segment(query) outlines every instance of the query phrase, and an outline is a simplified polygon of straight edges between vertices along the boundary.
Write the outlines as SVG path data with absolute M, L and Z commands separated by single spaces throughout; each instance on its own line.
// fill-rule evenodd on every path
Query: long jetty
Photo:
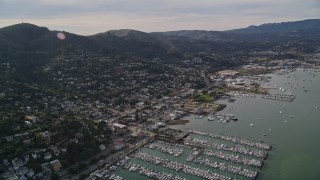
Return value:
M 227 136 L 216 134 L 207 133 L 198 131 L 194 131 L 190 130 L 189 133 L 197 134 L 200 135 L 204 136 L 208 136 L 212 138 L 228 141 L 235 143 L 252 147 L 254 147 L 266 150 L 271 150 L 272 146 L 264 143 L 262 143 L 253 141 L 244 139 L 237 138 L 235 137 Z
M 157 157 L 152 156 L 145 153 L 135 153 L 130 156 L 153 164 L 154 164 L 162 166 L 167 168 L 172 169 L 176 171 L 180 171 L 185 173 L 211 180 L 231 180 L 231 178 L 226 176 L 222 175 L 209 171 L 204 170 L 186 165 L 185 164 L 173 161 L 170 161 L 169 159 Z

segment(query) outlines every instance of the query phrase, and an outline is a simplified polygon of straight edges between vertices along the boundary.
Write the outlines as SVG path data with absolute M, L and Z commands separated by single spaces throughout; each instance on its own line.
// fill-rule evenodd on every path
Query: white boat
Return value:
M 204 117 L 205 116 L 202 115 L 198 116 L 198 119 L 203 119 Z
M 214 121 L 216 119 L 214 117 L 210 117 L 206 119 L 209 121 Z

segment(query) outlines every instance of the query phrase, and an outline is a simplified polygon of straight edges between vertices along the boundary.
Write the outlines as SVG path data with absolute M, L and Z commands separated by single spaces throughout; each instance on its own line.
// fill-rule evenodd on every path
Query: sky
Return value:
M 90 35 L 114 29 L 133 29 L 148 32 L 172 31 L 177 30 L 226 30 L 246 27 L 252 25 L 259 25 L 265 23 L 269 23 L 293 21 L 308 19 L 320 19 L 320 0 L 0 0 L 0 27 L 3 27 L 24 22 L 47 27 L 52 30 L 66 31 L 82 35 Z

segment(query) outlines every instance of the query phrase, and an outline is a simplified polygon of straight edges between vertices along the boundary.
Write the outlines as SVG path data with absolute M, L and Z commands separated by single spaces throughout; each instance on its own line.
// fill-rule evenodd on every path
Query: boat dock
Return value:
M 291 94 L 267 94 L 269 95 L 262 96 L 262 98 L 267 99 L 275 100 L 284 101 L 290 102 L 294 100 L 295 98 L 295 96 Z
M 235 137 L 222 135 L 216 134 L 207 133 L 198 131 L 194 131 L 190 130 L 189 133 L 198 134 L 198 135 L 207 136 L 218 139 L 228 141 L 235 143 L 236 143 L 248 146 L 260 148 L 266 150 L 271 150 L 272 147 L 269 145 L 264 143 L 258 142 L 256 142 L 252 140 L 248 140 L 241 138 L 237 138 Z
M 125 156 L 112 165 L 118 167 L 114 172 L 110 166 L 104 168 L 104 170 L 109 172 L 109 176 L 119 177 L 125 179 L 129 179 L 133 176 L 143 179 L 174 179 L 178 180 L 193 179 L 217 179 L 221 180 L 242 179 L 256 179 L 264 163 L 264 159 L 268 156 L 268 152 L 271 150 L 271 146 L 267 144 L 223 135 L 206 133 L 197 131 L 188 131 L 190 132 L 184 133 L 182 137 L 189 135 L 183 139 L 183 143 L 164 142 L 159 140 L 149 141 Z

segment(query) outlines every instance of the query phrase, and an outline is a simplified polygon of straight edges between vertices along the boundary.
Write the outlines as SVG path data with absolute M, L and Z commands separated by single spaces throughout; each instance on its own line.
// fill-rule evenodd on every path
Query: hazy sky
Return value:
M 320 18 L 320 0 L 0 0 L 0 27 L 25 22 L 47 27 L 53 30 L 63 30 L 84 35 L 88 35 L 106 31 L 112 29 L 134 29 L 148 32 L 159 31 L 180 30 L 185 29 L 192 30 L 196 29 L 207 30 L 223 30 L 246 27 L 250 25 L 257 25 L 266 23 L 290 21 Z

